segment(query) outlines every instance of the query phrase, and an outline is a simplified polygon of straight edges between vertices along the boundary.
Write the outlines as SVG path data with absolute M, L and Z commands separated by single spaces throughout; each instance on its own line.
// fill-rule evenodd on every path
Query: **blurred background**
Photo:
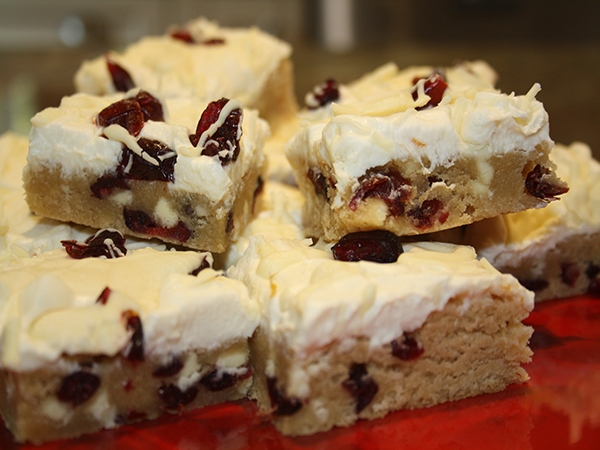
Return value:
M 162 34 L 170 24 L 181 24 L 202 15 L 228 26 L 257 26 L 293 44 L 297 95 L 300 102 L 311 87 L 330 77 L 347 83 L 387 61 L 395 61 L 400 67 L 423 64 L 448 65 L 459 60 L 483 59 L 488 61 L 500 74 L 498 88 L 524 95 L 535 81 L 543 85 L 539 96 L 550 115 L 551 135 L 555 141 L 566 144 L 578 140 L 588 143 L 600 160 L 600 0 L 363 0 L 0 0 L 0 133 L 10 129 L 27 135 L 31 116 L 45 107 L 58 105 L 61 97 L 73 93 L 73 76 L 82 60 L 94 57 L 108 50 L 118 50 L 148 34 Z

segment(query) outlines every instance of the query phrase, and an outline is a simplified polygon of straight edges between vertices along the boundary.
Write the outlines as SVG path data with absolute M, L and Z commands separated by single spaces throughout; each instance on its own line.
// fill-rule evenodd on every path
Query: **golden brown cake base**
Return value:
M 223 200 L 219 204 L 214 204 L 201 194 L 175 190 L 168 183 L 160 181 L 146 181 L 126 180 L 131 190 L 117 190 L 110 196 L 100 199 L 93 196 L 90 188 L 98 179 L 83 173 L 75 177 L 64 176 L 58 165 L 52 168 L 44 166 L 34 169 L 27 165 L 23 176 L 27 203 L 34 214 L 57 220 L 91 226 L 99 229 L 106 228 L 115 228 L 127 235 L 145 238 L 158 238 L 166 242 L 205 251 L 224 252 L 229 244 L 235 241 L 251 217 L 254 196 L 263 167 L 252 167 L 234 187 L 233 199 Z M 172 210 L 176 212 L 178 219 L 190 233 L 189 237 L 180 231 L 181 225 L 163 225 L 155 214 L 158 202 L 162 199 L 166 200 Z M 168 229 L 165 231 L 156 228 L 145 230 L 132 225 L 125 217 L 125 210 L 145 213 L 160 227 Z
M 177 357 L 186 364 L 174 375 L 156 373 L 159 368 L 168 373 L 168 364 L 149 360 L 142 362 L 131 362 L 122 357 L 90 356 L 63 357 L 60 361 L 46 367 L 28 372 L 17 372 L 7 369 L 0 370 L 0 410 L 6 426 L 14 435 L 16 441 L 38 443 L 51 440 L 76 437 L 83 434 L 144 420 L 154 419 L 165 413 L 175 413 L 245 397 L 251 383 L 251 371 L 247 365 L 238 369 L 239 376 L 232 385 L 219 384 L 217 376 L 210 377 L 218 357 L 224 351 L 247 347 L 246 341 L 232 343 L 226 347 L 209 353 L 191 352 Z M 77 372 L 96 375 L 100 382 L 93 394 L 79 404 L 60 400 L 57 395 L 65 378 Z M 183 389 L 176 388 L 178 380 L 187 376 L 191 379 Z M 72 391 L 84 391 L 84 382 Z
M 492 297 L 488 295 L 466 308 L 462 299 L 456 297 L 440 312 L 433 312 L 422 327 L 410 335 L 423 345 L 424 352 L 413 360 L 403 360 L 393 355 L 391 344 L 369 350 L 369 340 L 365 337 L 357 338 L 353 344 L 336 342 L 312 352 L 306 360 L 297 360 L 293 349 L 280 344 L 269 345 L 263 328 L 251 340 L 251 356 L 256 379 L 251 392 L 263 413 L 270 414 L 275 425 L 282 433 L 289 435 L 305 435 L 327 430 L 335 426 L 348 426 L 360 419 L 375 419 L 395 410 L 425 407 L 481 394 L 501 391 L 510 384 L 526 381 L 528 377 L 521 364 L 530 361 L 531 351 L 526 346 L 533 330 L 520 322 L 528 313 L 527 309 L 511 299 Z M 352 365 L 363 364 L 368 377 L 377 385 L 377 392 L 373 399 L 357 413 L 358 398 L 343 385 L 348 382 Z M 300 368 L 302 373 L 308 377 L 309 392 L 306 397 L 292 399 L 287 395 L 288 384 L 293 382 L 291 376 L 293 367 Z M 277 387 L 279 402 L 273 402 L 273 390 L 269 393 L 267 371 L 274 370 L 269 376 Z M 295 402 L 301 404 L 300 408 L 290 413 Z M 284 414 L 276 414 L 280 409 Z
M 341 193 L 341 206 L 331 204 L 338 193 L 335 183 L 335 175 L 330 167 L 309 167 L 305 161 L 291 160 L 299 187 L 307 199 L 303 213 L 303 219 L 307 235 L 317 237 L 333 242 L 352 232 L 376 229 L 386 229 L 400 236 L 415 235 L 449 229 L 501 214 L 544 206 L 550 199 L 537 197 L 527 191 L 525 180 L 538 164 L 544 168 L 552 168 L 553 164 L 548 160 L 547 149 L 541 149 L 534 158 L 518 150 L 500 157 L 491 157 L 488 162 L 494 173 L 488 185 L 482 183 L 477 158 L 464 157 L 455 161 L 452 166 L 435 168 L 429 173 L 424 173 L 420 162 L 391 162 L 384 167 L 371 168 L 372 173 L 399 174 L 407 183 L 400 192 L 391 193 L 403 197 L 395 212 L 385 200 L 376 195 L 369 195 L 362 198 L 358 194 L 364 181 L 359 178 L 354 189 Z M 552 172 L 543 179 L 552 185 L 564 186 Z M 321 174 L 317 181 L 313 173 Z

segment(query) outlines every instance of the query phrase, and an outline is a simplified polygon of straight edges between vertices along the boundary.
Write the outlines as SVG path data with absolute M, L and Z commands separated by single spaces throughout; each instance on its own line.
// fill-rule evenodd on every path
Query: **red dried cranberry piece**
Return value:
M 534 292 L 539 292 L 549 287 L 549 281 L 542 279 L 519 279 L 520 284 L 525 287 L 525 288 Z
M 370 197 L 378 198 L 384 201 L 388 207 L 389 211 L 392 216 L 397 217 L 404 214 L 404 204 L 411 196 L 410 182 L 394 169 L 379 168 L 375 168 L 369 170 L 364 176 L 359 179 L 360 186 L 353 196 L 349 204 L 349 208 L 353 211 L 357 209 L 359 202 Z
M 122 178 L 139 180 L 173 182 L 174 180 L 174 169 L 177 159 L 177 154 L 163 143 L 159 141 L 145 138 L 141 138 L 137 141 L 147 159 L 138 155 L 125 146 L 122 151 L 121 156 L 117 170 L 117 176 Z
M 597 277 L 600 273 L 600 266 L 597 265 L 592 262 L 591 261 L 586 269 L 586 275 L 589 279 L 593 279 Z
M 234 108 L 221 123 L 219 121 L 222 111 L 230 100 L 226 98 L 221 99 L 210 103 L 202 114 L 198 124 L 195 134 L 190 135 L 190 142 L 195 146 L 202 145 L 201 155 L 212 156 L 218 155 L 222 165 L 226 165 L 232 161 L 236 161 L 240 151 L 239 142 L 241 135 L 241 128 L 242 112 L 240 108 Z M 213 124 L 219 124 L 214 131 L 210 129 Z
M 128 346 L 123 350 L 123 354 L 126 359 L 132 362 L 139 362 L 143 361 L 145 357 L 144 352 L 144 337 L 141 319 L 135 311 L 127 310 L 122 313 L 123 320 L 125 321 L 126 329 L 132 333 Z
M 182 360 L 178 358 L 174 358 L 167 364 L 159 367 L 153 371 L 152 375 L 157 378 L 163 378 L 173 376 L 180 372 L 183 368 L 184 364 Z
M 404 333 L 401 337 L 391 342 L 392 352 L 393 356 L 405 361 L 412 360 L 417 358 L 423 354 L 424 350 L 422 344 L 415 338 L 411 334 Z
M 429 199 L 422 202 L 420 206 L 408 212 L 407 215 L 413 219 L 415 223 L 415 227 L 420 230 L 424 230 L 431 227 L 435 224 L 436 218 L 440 223 L 444 223 L 447 219 L 449 213 L 439 214 L 443 207 L 443 202 L 438 199 Z
M 561 279 L 567 286 L 574 287 L 578 279 L 579 279 L 580 273 L 579 269 L 576 263 L 561 263 Z
M 424 81 L 424 93 L 430 97 L 430 99 L 427 104 L 415 109 L 419 110 L 430 107 L 435 107 L 440 103 L 448 86 L 442 76 L 438 73 L 434 73 Z M 413 100 L 417 100 L 418 96 L 418 90 L 415 88 L 412 93 Z M 419 80 L 418 78 L 412 81 L 415 85 Z
M 141 109 L 140 104 L 136 99 L 124 99 L 111 104 L 102 110 L 101 110 L 97 117 L 97 125 L 101 127 L 107 127 L 110 125 L 116 124 L 124 127 L 133 136 L 137 136 L 141 131 L 144 125 L 144 114 Z
M 134 99 L 139 103 L 145 121 L 151 120 L 154 121 L 164 121 L 164 115 L 163 106 L 161 102 L 152 95 L 146 91 L 140 90 Z
M 161 385 L 158 390 L 158 395 L 164 404 L 166 409 L 170 411 L 181 411 L 198 396 L 199 389 L 197 385 L 193 385 L 184 391 L 172 384 Z
M 106 56 L 107 67 L 112 79 L 114 87 L 118 91 L 122 92 L 126 92 L 135 87 L 135 84 L 130 74 L 122 67 Z
M 225 44 L 225 39 L 223 38 L 212 38 L 204 40 L 202 42 L 203 45 L 213 46 L 211 45 L 221 45 Z
M 225 228 L 226 233 L 229 233 L 234 230 L 235 226 L 233 211 L 230 211 L 228 214 L 226 225 L 226 230 Z
M 126 240 L 120 232 L 114 229 L 102 229 L 82 243 L 74 240 L 63 240 L 61 243 L 71 258 L 80 259 L 91 257 L 105 257 L 110 259 L 124 256 L 128 253 L 125 244 Z
M 171 32 L 170 35 L 173 39 L 179 40 L 189 44 L 193 44 L 195 42 L 189 30 L 183 29 L 176 29 Z
M 319 171 L 316 169 L 309 168 L 307 172 L 307 176 L 312 183 L 314 187 L 315 191 L 317 195 L 321 195 L 329 201 L 329 188 L 332 187 L 332 183 Z
M 96 303 L 102 304 L 102 305 L 106 304 L 109 298 L 112 291 L 109 287 L 106 287 L 101 293 L 98 298 L 97 297 Z
M 396 235 L 386 230 L 373 230 L 351 233 L 341 238 L 332 248 L 333 255 L 336 260 L 347 261 L 359 261 L 364 260 L 381 263 L 392 263 L 397 261 L 399 255 L 404 252 L 399 239 Z
M 272 415 L 281 416 L 291 416 L 300 410 L 303 406 L 301 400 L 295 397 L 288 397 L 284 394 L 282 389 L 277 386 L 277 378 L 273 377 L 267 377 L 267 386 L 271 404 L 275 409 Z
M 207 257 L 204 257 L 199 266 L 199 267 L 190 272 L 190 275 L 195 276 L 196 276 L 203 270 L 211 267 L 211 265 Z
M 558 195 L 568 192 L 568 187 L 557 186 L 546 181 L 544 181 L 544 176 L 551 173 L 549 169 L 545 168 L 538 164 L 532 171 L 527 174 L 525 182 L 526 190 L 532 195 L 540 199 L 553 199 Z
M 69 403 L 75 406 L 79 405 L 91 398 L 100 386 L 100 378 L 95 374 L 85 371 L 78 371 L 64 377 L 56 394 L 59 400 L 65 403 Z
M 348 378 L 342 382 L 342 386 L 355 398 L 355 413 L 358 414 L 371 403 L 378 391 L 378 386 L 371 376 L 368 375 L 366 364 L 353 363 L 349 370 Z
M 111 195 L 115 189 L 129 190 L 130 188 L 124 180 L 113 175 L 105 175 L 98 178 L 96 182 L 90 186 L 92 192 L 92 196 L 96 198 L 101 199 L 105 198 Z
M 252 370 L 247 366 L 245 373 L 235 374 L 225 372 L 221 369 L 215 369 L 205 375 L 201 378 L 200 382 L 208 391 L 215 392 L 224 390 L 234 386 L 239 380 L 245 379 L 251 376 Z
M 327 79 L 326 81 L 314 87 L 312 91 L 305 96 L 305 103 L 308 109 L 316 109 L 339 99 L 340 96 L 338 83 L 333 79 Z
M 132 231 L 156 237 L 175 240 L 184 243 L 192 236 L 191 232 L 183 222 L 179 221 L 174 227 L 167 228 L 159 225 L 147 214 L 142 211 L 134 210 L 124 209 L 123 214 L 126 226 Z

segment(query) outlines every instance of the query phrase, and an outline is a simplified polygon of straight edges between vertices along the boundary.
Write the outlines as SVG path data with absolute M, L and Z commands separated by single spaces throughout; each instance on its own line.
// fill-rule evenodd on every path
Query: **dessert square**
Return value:
M 242 283 L 224 277 L 210 267 L 211 254 L 192 251 L 158 251 L 150 247 L 129 251 L 122 236 L 116 230 L 101 230 L 84 242 L 63 241 L 64 249 L 56 249 L 32 258 L 22 258 L 0 268 L 0 414 L 17 442 L 39 443 L 83 434 L 217 403 L 244 398 L 252 381 L 248 353 L 248 340 L 258 324 L 258 309 Z
M 505 94 L 493 88 L 493 71 L 482 63 L 463 63 L 449 68 L 417 67 L 400 71 L 393 65 L 387 65 L 348 86 L 338 86 L 332 81 L 318 87 L 312 95 L 314 110 L 304 114 L 306 125 L 288 144 L 286 150 L 297 182 L 305 197 L 304 223 L 308 234 L 334 242 L 349 233 L 384 228 L 399 236 L 414 235 L 451 228 L 506 213 L 543 207 L 568 189 L 555 175 L 553 163 L 548 158 L 552 143 L 548 133 L 548 116 L 541 103 L 535 98 L 541 87 L 536 83 L 526 95 Z
M 83 63 L 75 75 L 75 84 L 77 91 L 97 95 L 106 95 L 136 87 L 154 92 L 165 98 L 182 97 L 186 98 L 193 97 L 206 102 L 223 97 L 239 99 L 246 108 L 257 109 L 262 117 L 275 126 L 279 121 L 295 114 L 297 107 L 294 91 L 293 74 L 291 59 L 292 49 L 290 45 L 256 28 L 227 28 L 203 18 L 199 18 L 182 26 L 172 27 L 166 34 L 159 36 L 147 36 L 125 48 L 122 52 L 112 52 Z
M 100 97 L 81 93 L 63 99 L 58 108 L 48 108 L 33 117 L 26 165 L 23 175 L 27 203 L 34 214 L 66 222 L 72 222 L 98 228 L 115 228 L 126 234 L 143 238 L 157 238 L 165 242 L 213 252 L 224 252 L 228 244 L 235 241 L 250 218 L 254 197 L 265 162 L 262 147 L 270 129 L 255 110 L 243 109 L 239 100 L 222 98 L 208 103 L 199 103 L 192 99 L 162 99 L 146 91 L 135 89 L 126 93 Z
M 586 293 L 595 294 L 600 293 L 600 214 L 597 207 L 600 202 L 600 163 L 593 158 L 589 146 L 579 141 L 568 146 L 556 145 L 549 156 L 557 167 L 556 172 L 570 187 L 568 192 L 562 196 L 560 201 L 551 203 L 544 209 L 530 210 L 498 217 L 470 225 L 458 231 L 455 240 L 475 246 L 479 255 L 485 258 L 501 272 L 511 273 L 525 286 L 534 291 L 536 301 L 570 297 Z
M 395 410 L 424 407 L 485 393 L 500 391 L 510 384 L 526 381 L 528 375 L 520 365 L 530 360 L 531 352 L 527 346 L 532 330 L 521 322 L 533 308 L 533 294 L 522 287 L 514 277 L 501 274 L 484 260 L 478 261 L 472 247 L 435 243 L 399 244 L 396 237 L 385 231 L 357 233 L 333 246 L 287 239 L 268 241 L 260 237 L 252 238 L 248 249 L 236 265 L 228 270 L 228 276 L 244 281 L 261 308 L 261 322 L 250 343 L 254 382 L 250 393 L 263 413 L 271 417 L 278 430 L 287 435 L 307 435 L 340 426 L 348 426 L 360 419 L 375 419 Z M 382 263 L 364 259 L 373 256 Z M 363 260 L 351 260 L 358 255 Z

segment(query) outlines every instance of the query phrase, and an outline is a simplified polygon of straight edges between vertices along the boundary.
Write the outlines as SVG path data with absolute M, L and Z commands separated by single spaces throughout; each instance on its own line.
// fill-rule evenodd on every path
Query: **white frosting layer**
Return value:
M 132 93 L 102 97 L 82 94 L 63 98 L 59 107 L 46 109 L 33 117 L 27 161 L 31 167 L 59 165 L 66 175 L 85 173 L 96 176 L 114 172 L 117 167 L 123 143 L 135 148 L 135 138 L 115 124 L 105 129 L 95 124 L 95 118 L 102 109 L 125 97 L 132 97 Z M 204 194 L 212 203 L 229 198 L 235 190 L 235 185 L 252 167 L 264 165 L 262 147 L 269 132 L 269 127 L 254 110 L 243 110 L 242 132 L 239 157 L 236 161 L 223 166 L 217 156 L 212 157 L 200 155 L 201 147 L 192 145 L 189 139 L 190 134 L 195 133 L 197 124 L 207 104 L 189 99 L 168 99 L 163 103 L 166 109 L 165 122 L 147 121 L 138 137 L 161 141 L 177 154 L 174 175 L 174 183 L 167 183 L 168 188 Z M 106 129 L 111 140 L 101 136 Z
M 338 194 L 332 203 L 332 207 L 341 207 L 343 195 L 358 187 L 357 179 L 370 168 L 384 165 L 392 161 L 398 162 L 415 161 L 423 166 L 422 171 L 425 176 L 436 168 L 450 166 L 459 158 L 470 156 L 480 159 L 481 180 L 489 183 L 490 177 L 486 175 L 487 159 L 518 150 L 535 154 L 537 145 L 544 142 L 550 143 L 547 114 L 542 104 L 534 98 L 540 88 L 537 84 L 525 95 L 504 94 L 493 88 L 494 74 L 487 64 L 478 63 L 457 65 L 444 71 L 448 87 L 438 107 L 415 110 L 429 101 L 429 96 L 425 95 L 420 81 L 417 100 L 412 99 L 413 78 L 426 76 L 435 71 L 434 67 L 418 67 L 400 71 L 393 65 L 387 65 L 351 85 L 342 88 L 342 99 L 315 112 L 305 114 L 305 128 L 290 141 L 286 151 L 294 167 L 319 167 L 331 172 L 337 181 Z
M 199 43 L 213 38 L 224 39 L 224 43 L 215 45 L 191 44 L 173 38 L 168 35 L 144 38 L 128 47 L 121 53 L 111 53 L 110 58 L 129 73 L 137 87 L 155 92 L 164 97 L 196 97 L 201 100 L 212 101 L 222 97 L 237 98 L 247 107 L 255 107 L 269 77 L 283 60 L 291 56 L 292 50 L 290 45 L 254 28 L 226 28 L 201 18 L 184 26 Z M 105 56 L 84 62 L 74 77 L 77 91 L 100 95 L 114 93 L 115 89 L 108 71 Z
M 188 274 L 199 267 L 204 255 L 196 252 L 160 251 L 145 247 L 118 259 L 90 258 L 79 260 L 70 259 L 64 250 L 56 250 L 31 258 L 25 258 L 0 270 L 0 359 L 2 366 L 17 370 L 31 370 L 57 360 L 64 354 L 103 354 L 111 356 L 123 350 L 129 342 L 130 333 L 126 328 L 121 314 L 128 309 L 134 311 L 141 317 L 146 357 L 167 358 L 192 349 L 212 350 L 239 338 L 247 338 L 253 333 L 259 318 L 257 305 L 249 299 L 245 286 L 238 281 L 225 278 L 212 269 L 204 269 L 197 277 Z M 105 305 L 95 302 L 106 286 L 112 291 Z
M 509 295 L 522 303 L 529 309 L 533 309 L 533 294 L 521 286 L 514 277 L 499 273 L 485 260 L 478 261 L 472 247 L 435 243 L 406 244 L 396 263 L 382 264 L 364 261 L 358 262 L 342 262 L 333 259 L 329 246 L 309 247 L 306 242 L 285 239 L 268 242 L 261 237 L 251 238 L 248 250 L 236 265 L 228 271 L 228 276 L 245 281 L 251 296 L 259 301 L 263 312 L 262 326 L 271 340 L 291 350 L 300 362 L 314 350 L 348 338 L 367 337 L 372 347 L 383 345 L 422 326 L 431 312 L 442 310 L 450 299 L 457 296 L 465 299 L 467 306 L 483 294 Z
M 576 235 L 584 235 L 600 232 L 600 163 L 592 157 L 590 148 L 585 143 L 575 142 L 569 146 L 557 145 L 553 148 L 550 157 L 557 167 L 556 174 L 569 185 L 569 191 L 562 195 L 560 202 L 552 202 L 542 209 L 529 210 L 502 216 L 500 225 L 502 230 L 500 242 L 478 248 L 479 253 L 499 267 L 514 265 L 516 258 L 542 255 L 556 246 L 558 242 Z

